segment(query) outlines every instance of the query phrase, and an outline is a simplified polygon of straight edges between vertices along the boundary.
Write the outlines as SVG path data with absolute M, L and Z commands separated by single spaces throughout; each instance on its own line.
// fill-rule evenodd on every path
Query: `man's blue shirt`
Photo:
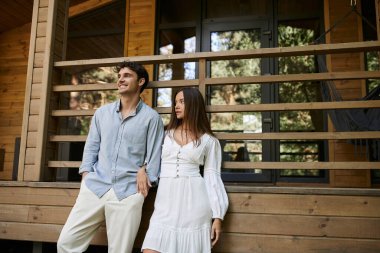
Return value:
M 146 163 L 146 171 L 151 182 L 157 181 L 160 168 L 161 150 L 164 133 L 163 124 L 161 118 L 157 112 L 140 100 L 136 108 L 136 111 L 123 119 L 120 110 L 120 100 L 103 106 L 97 109 L 92 119 L 90 128 L 84 150 L 82 162 L 78 173 L 89 172 L 85 179 L 86 186 L 99 197 L 103 196 L 108 191 L 113 188 L 118 199 L 121 200 L 137 192 L 136 176 L 140 167 Z

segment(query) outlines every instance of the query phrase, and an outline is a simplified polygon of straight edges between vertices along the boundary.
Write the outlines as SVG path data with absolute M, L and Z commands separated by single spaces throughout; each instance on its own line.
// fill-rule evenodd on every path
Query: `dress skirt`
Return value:
M 162 253 L 207 253 L 211 252 L 211 227 L 212 211 L 207 193 L 205 182 L 203 177 L 199 176 L 181 176 L 177 177 L 164 177 L 160 179 L 160 185 L 157 192 L 155 203 L 155 210 L 151 218 L 149 227 L 143 244 L 142 249 L 150 249 L 158 251 Z

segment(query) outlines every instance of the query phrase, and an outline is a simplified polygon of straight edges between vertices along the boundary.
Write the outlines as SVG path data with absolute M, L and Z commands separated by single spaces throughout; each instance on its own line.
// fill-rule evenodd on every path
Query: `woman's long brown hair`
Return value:
M 172 110 L 171 117 L 166 129 L 169 130 L 174 130 L 181 126 L 184 122 L 189 129 L 194 135 L 195 139 L 195 143 L 198 145 L 201 136 L 206 133 L 215 136 L 212 132 L 208 118 L 206 112 L 204 100 L 201 94 L 198 89 L 194 88 L 185 88 L 178 90 L 174 97 L 172 106 Z M 183 91 L 185 108 L 184 113 L 184 119 L 177 119 L 175 111 L 175 98 L 177 94 L 182 91 Z

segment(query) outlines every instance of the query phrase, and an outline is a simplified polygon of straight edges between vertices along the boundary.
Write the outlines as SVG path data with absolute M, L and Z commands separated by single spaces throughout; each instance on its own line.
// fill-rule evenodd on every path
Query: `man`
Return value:
M 85 145 L 82 163 L 79 172 L 83 176 L 79 195 L 57 242 L 58 253 L 84 252 L 88 247 L 99 226 L 105 221 L 107 230 L 108 244 L 108 252 L 115 253 L 131 253 L 141 219 L 142 205 L 152 183 L 157 181 L 160 165 L 161 147 L 164 133 L 162 121 L 158 113 L 141 101 L 140 94 L 145 88 L 149 81 L 149 76 L 144 67 L 139 64 L 131 62 L 123 62 L 117 67 L 118 73 L 118 89 L 120 96 L 120 100 L 98 108 L 92 119 L 88 137 Z

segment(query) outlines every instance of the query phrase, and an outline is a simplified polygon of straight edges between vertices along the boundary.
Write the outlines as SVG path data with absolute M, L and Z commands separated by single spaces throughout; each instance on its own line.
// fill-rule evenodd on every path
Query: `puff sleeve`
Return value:
M 206 185 L 207 193 L 209 198 L 212 211 L 213 215 L 211 216 L 214 218 L 218 218 L 223 219 L 227 211 L 228 205 L 228 199 L 226 191 L 223 183 L 221 177 L 221 166 L 222 160 L 221 147 L 219 142 L 215 137 L 210 137 L 206 145 L 204 150 L 205 154 L 204 171 L 204 178 Z

